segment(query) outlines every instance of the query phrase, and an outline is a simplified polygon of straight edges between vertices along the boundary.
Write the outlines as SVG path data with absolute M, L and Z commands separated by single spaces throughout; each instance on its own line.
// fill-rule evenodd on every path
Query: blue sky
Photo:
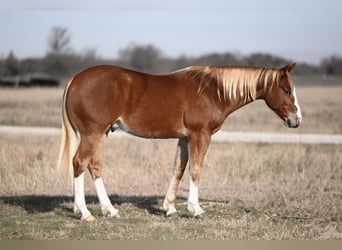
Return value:
M 133 42 L 137 44 L 152 44 L 161 49 L 166 56 L 175 57 L 180 55 L 195 56 L 205 53 L 218 52 L 231 52 L 247 55 L 254 52 L 263 52 L 276 54 L 300 62 L 318 63 L 321 58 L 335 54 L 342 55 L 342 2 L 337 0 L 316 1 L 302 0 L 275 1 L 269 0 L 248 1 L 244 0 L 234 1 L 225 0 L 195 1 L 175 0 L 169 3 L 158 0 L 141 1 L 135 0 L 118 1 L 106 0 L 89 1 L 91 0 L 75 1 L 61 0 L 57 1 L 29 0 L 24 1 L 14 0 L 0 0 L 0 57 L 5 57 L 12 49 L 19 58 L 44 56 L 47 50 L 47 37 L 52 27 L 57 26 L 67 27 L 71 33 L 73 49 L 78 53 L 90 48 L 95 49 L 100 56 L 107 58 L 117 58 L 118 51 L 126 47 Z

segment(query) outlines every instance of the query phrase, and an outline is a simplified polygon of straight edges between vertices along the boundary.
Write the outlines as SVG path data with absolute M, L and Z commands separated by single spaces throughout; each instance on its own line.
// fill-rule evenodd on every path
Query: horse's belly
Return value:
M 130 134 L 141 137 L 146 138 L 178 138 L 185 137 L 187 133 L 186 128 L 181 124 L 176 122 L 172 123 L 167 119 L 157 119 L 153 120 L 149 119 L 125 119 L 120 117 L 116 122 L 120 129 Z

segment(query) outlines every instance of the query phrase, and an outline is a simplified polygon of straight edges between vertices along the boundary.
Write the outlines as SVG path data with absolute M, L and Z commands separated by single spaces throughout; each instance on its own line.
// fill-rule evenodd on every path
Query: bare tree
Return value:
M 327 75 L 341 75 L 342 73 L 342 57 L 340 57 L 337 55 L 333 55 L 327 58 L 324 58 L 321 62 L 320 66 L 323 73 Z
M 13 51 L 10 51 L 9 55 L 8 56 L 5 61 L 5 75 L 14 76 L 18 75 L 20 72 L 20 63 L 18 59 L 16 57 Z
M 75 63 L 76 59 L 72 52 L 71 45 L 70 47 L 71 40 L 71 36 L 67 28 L 63 27 L 53 27 L 49 35 L 47 40 L 48 44 L 48 50 L 47 54 L 45 58 L 45 71 L 57 77 L 61 77 L 70 74 L 73 69 L 72 68 Z
M 132 44 L 126 48 L 119 51 L 119 64 L 131 68 L 142 71 L 151 72 L 160 72 L 160 65 L 162 57 L 159 49 L 150 44 L 146 45 L 138 45 Z
M 50 34 L 48 37 L 48 54 L 59 55 L 63 55 L 70 54 L 71 52 L 70 41 L 71 43 L 71 36 L 69 33 L 68 29 L 64 27 L 53 27 L 51 30 Z

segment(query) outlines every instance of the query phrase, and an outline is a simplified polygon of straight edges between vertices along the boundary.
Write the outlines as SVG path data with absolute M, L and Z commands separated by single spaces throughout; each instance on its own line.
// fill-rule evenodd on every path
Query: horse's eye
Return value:
M 285 89 L 283 90 L 286 95 L 291 96 L 291 90 Z

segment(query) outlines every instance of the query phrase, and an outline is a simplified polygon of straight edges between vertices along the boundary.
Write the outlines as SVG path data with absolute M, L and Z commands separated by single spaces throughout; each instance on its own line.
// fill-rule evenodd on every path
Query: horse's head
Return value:
M 302 116 L 297 97 L 295 88 L 291 74 L 290 74 L 295 66 L 295 64 L 290 64 L 279 70 L 276 82 L 271 85 L 264 98 L 267 104 L 284 122 L 285 126 L 291 128 L 295 128 L 299 126 L 302 120 Z

